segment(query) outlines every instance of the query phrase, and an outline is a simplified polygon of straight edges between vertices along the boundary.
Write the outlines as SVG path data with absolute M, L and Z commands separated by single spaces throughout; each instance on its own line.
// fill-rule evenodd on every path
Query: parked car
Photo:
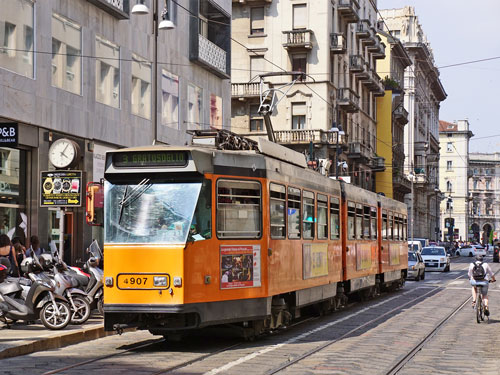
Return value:
M 474 255 L 480 255 L 485 256 L 487 255 L 487 251 L 486 248 L 481 245 L 472 245 L 472 247 L 474 247 L 476 251 L 476 254 Z
M 408 268 L 407 279 L 414 279 L 415 281 L 424 280 L 425 278 L 425 264 L 419 252 L 413 251 L 408 251 Z
M 414 240 L 416 241 L 408 241 L 408 251 L 413 251 L 418 252 L 420 253 L 422 249 L 422 245 L 420 241 L 418 241 Z
M 494 246 L 493 255 L 493 262 L 494 262 L 498 263 L 499 261 L 499 256 L 500 248 L 497 244 L 497 246 Z
M 476 248 L 471 245 L 465 245 L 460 248 L 456 250 L 456 255 L 463 256 L 467 256 L 472 257 L 476 255 Z
M 425 270 L 432 270 L 448 272 L 450 269 L 450 257 L 447 255 L 444 247 L 433 246 L 431 247 L 423 247 L 421 254 L 422 258 L 425 264 Z

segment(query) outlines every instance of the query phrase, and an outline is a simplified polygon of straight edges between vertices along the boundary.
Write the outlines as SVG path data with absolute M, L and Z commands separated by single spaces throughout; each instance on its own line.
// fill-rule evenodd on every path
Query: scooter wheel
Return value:
M 91 309 L 89 304 L 87 300 L 83 297 L 76 296 L 72 296 L 73 302 L 77 310 L 72 310 L 71 323 L 76 325 L 80 325 L 85 323 L 89 318 L 91 313 Z
M 43 307 L 40 313 L 40 318 L 44 326 L 49 329 L 54 330 L 59 330 L 64 328 L 70 323 L 71 317 L 71 311 L 68 303 L 61 301 L 57 300 L 55 303 L 59 311 L 59 314 L 57 314 L 54 304 L 51 302 L 46 303 Z

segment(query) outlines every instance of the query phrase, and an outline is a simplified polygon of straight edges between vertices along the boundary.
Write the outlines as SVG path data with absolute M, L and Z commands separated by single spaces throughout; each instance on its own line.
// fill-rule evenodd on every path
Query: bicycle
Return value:
M 482 320 L 483 322 L 485 317 L 484 310 L 485 312 L 485 307 L 483 298 L 482 293 L 482 289 L 483 285 L 477 285 L 475 286 L 474 286 L 476 293 L 476 302 L 474 308 L 474 309 L 476 313 L 476 318 L 478 325 Z M 489 316 L 486 316 L 487 321 L 489 324 Z M 488 282 L 489 284 L 493 281 L 489 280 Z

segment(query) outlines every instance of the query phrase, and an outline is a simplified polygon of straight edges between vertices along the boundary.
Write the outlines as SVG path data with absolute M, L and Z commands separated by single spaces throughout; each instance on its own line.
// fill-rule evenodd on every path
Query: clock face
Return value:
M 67 167 L 73 163 L 76 159 L 77 155 L 77 151 L 75 143 L 70 140 L 66 139 L 59 139 L 52 144 L 49 150 L 49 159 L 52 164 L 57 168 L 63 168 Z

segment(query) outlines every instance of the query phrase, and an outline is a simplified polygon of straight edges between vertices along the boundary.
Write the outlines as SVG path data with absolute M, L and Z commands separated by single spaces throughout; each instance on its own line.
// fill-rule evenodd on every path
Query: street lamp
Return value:
M 449 197 L 448 195 L 447 204 L 447 208 L 449 213 L 448 228 L 448 238 L 451 245 L 453 233 L 454 229 L 452 223 L 452 216 L 451 218 L 452 210 L 452 206 L 453 200 L 450 193 Z
M 175 24 L 170 20 L 168 6 L 167 4 L 169 0 L 164 0 L 164 7 L 161 13 L 162 20 L 158 24 L 159 16 L 158 18 L 159 0 L 152 0 L 153 11 L 153 31 L 155 40 L 153 48 L 153 103 L 153 145 L 157 141 L 158 135 L 158 117 L 157 113 L 158 109 L 158 92 L 157 94 L 158 86 L 158 30 L 167 30 L 175 28 Z M 140 0 L 137 4 L 133 6 L 131 13 L 137 15 L 144 15 L 149 14 L 149 9 L 145 4 L 145 0 Z
M 339 136 L 344 136 L 345 132 L 342 129 L 342 127 L 339 123 L 338 127 L 337 127 L 334 122 L 332 129 L 331 127 L 330 132 L 332 132 L 336 134 L 335 141 L 335 156 L 334 160 L 335 172 L 335 178 L 338 179 L 338 167 L 340 164 L 337 159 L 341 152 L 339 154 L 338 146 L 339 140 Z
M 436 225 L 435 229 L 436 235 L 436 242 L 439 242 L 440 238 L 439 234 L 440 232 L 440 226 L 439 203 L 440 203 L 438 198 L 440 193 L 441 193 L 439 188 L 435 188 L 434 191 L 436 194 L 435 202 L 436 220 Z

